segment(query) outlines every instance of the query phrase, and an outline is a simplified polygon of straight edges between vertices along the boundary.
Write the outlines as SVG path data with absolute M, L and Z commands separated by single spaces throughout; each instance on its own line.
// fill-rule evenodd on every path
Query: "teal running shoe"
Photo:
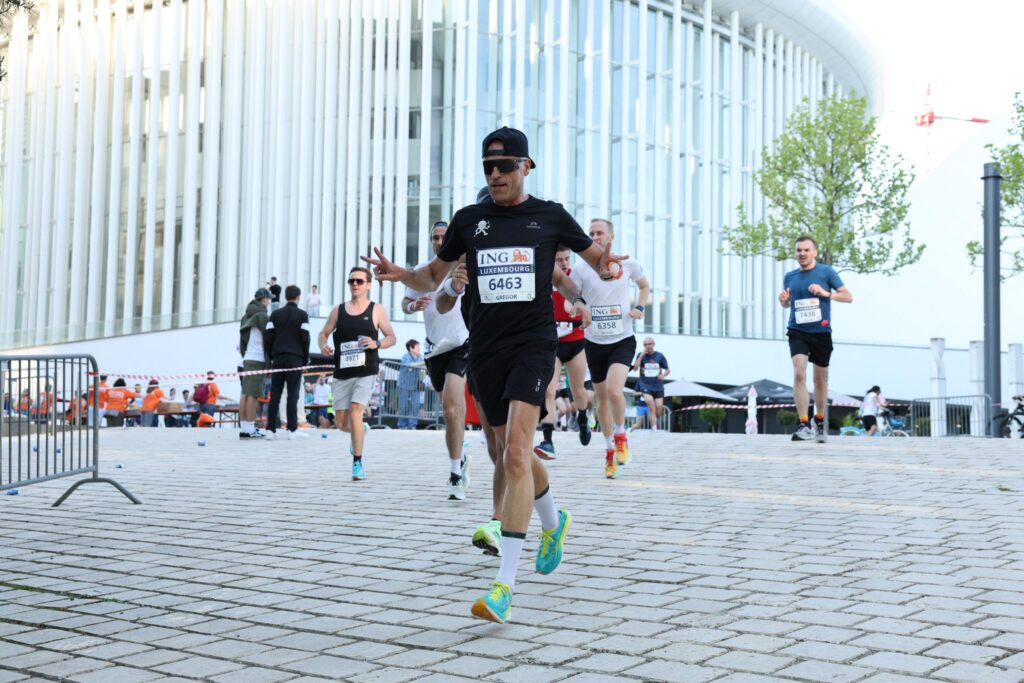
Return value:
M 559 565 L 562 558 L 564 541 L 571 522 L 571 516 L 567 511 L 559 510 L 558 515 L 558 524 L 553 530 L 542 530 L 540 544 L 536 561 L 536 571 L 541 574 L 551 574 Z
M 506 584 L 495 581 L 492 585 L 490 591 L 474 603 L 471 609 L 472 614 L 478 618 L 498 623 L 505 623 L 510 620 L 512 592 L 510 587 Z
M 501 522 L 498 520 L 492 520 L 487 523 L 477 528 L 472 539 L 472 544 L 483 551 L 487 555 L 500 556 L 501 544 Z
M 364 469 L 361 460 L 353 461 L 352 470 L 352 481 L 359 481 L 365 479 Z

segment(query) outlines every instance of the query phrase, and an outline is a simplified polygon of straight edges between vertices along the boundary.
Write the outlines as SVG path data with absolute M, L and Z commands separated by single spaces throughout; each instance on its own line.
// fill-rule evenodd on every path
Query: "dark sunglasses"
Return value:
M 484 174 L 488 176 L 492 174 L 496 167 L 500 173 L 504 174 L 509 173 L 519 168 L 521 159 L 506 159 L 487 159 L 483 160 L 483 166 Z
M 362 285 L 368 282 L 364 279 L 350 278 L 346 281 L 350 285 Z

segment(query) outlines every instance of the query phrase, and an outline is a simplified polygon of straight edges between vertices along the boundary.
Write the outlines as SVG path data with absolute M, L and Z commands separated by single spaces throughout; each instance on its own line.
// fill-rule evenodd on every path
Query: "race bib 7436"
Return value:
M 794 317 L 797 324 L 813 323 L 822 321 L 822 316 L 820 302 L 817 296 L 805 299 L 798 299 L 794 301 Z

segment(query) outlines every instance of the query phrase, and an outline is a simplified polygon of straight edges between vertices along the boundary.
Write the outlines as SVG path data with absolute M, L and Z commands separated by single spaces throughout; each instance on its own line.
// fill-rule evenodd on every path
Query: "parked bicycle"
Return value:
M 909 433 L 905 429 L 905 417 L 893 415 L 890 410 L 881 410 L 877 416 L 878 436 L 886 437 L 890 436 L 895 437 L 908 437 Z M 840 429 L 840 436 L 856 436 L 865 434 L 865 430 L 860 427 L 848 426 Z
M 1011 438 L 1015 427 L 1018 438 L 1024 438 L 1024 395 L 1015 395 L 1011 398 L 1016 402 L 1015 408 L 1011 411 L 1003 415 L 997 416 L 995 419 L 1000 421 L 999 428 L 997 433 L 1003 438 Z

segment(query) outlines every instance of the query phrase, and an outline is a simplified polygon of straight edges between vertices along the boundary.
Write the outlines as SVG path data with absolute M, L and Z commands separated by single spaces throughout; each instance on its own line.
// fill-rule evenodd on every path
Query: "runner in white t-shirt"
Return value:
M 571 271 L 570 278 L 579 290 L 576 307 L 583 302 L 589 310 L 591 322 L 585 329 L 585 352 L 597 395 L 598 417 L 606 442 L 605 475 L 609 478 L 617 477 L 617 465 L 626 465 L 631 459 L 625 425 L 625 406 L 624 389 L 628 372 L 632 364 L 636 349 L 633 322 L 644 317 L 644 304 L 650 295 L 650 286 L 639 263 L 632 259 L 621 261 L 621 269 L 615 279 L 603 280 L 586 262 L 579 262 Z M 607 248 L 614 238 L 614 226 L 607 219 L 592 219 L 589 230 L 590 238 L 601 248 Z M 636 305 L 632 304 L 632 282 L 640 289 Z
M 445 313 L 438 312 L 435 300 L 444 291 L 444 284 L 433 292 L 421 292 L 407 287 L 402 305 L 405 312 L 411 314 L 422 310 L 426 331 L 425 362 L 433 389 L 441 394 L 445 423 L 445 437 L 450 463 L 450 472 L 448 486 L 449 500 L 464 500 L 468 485 L 469 455 L 463 452 L 466 408 L 465 397 L 468 331 L 457 300 L 454 308 Z M 431 245 L 435 255 L 441 245 L 448 227 L 446 221 L 436 221 L 431 228 Z

